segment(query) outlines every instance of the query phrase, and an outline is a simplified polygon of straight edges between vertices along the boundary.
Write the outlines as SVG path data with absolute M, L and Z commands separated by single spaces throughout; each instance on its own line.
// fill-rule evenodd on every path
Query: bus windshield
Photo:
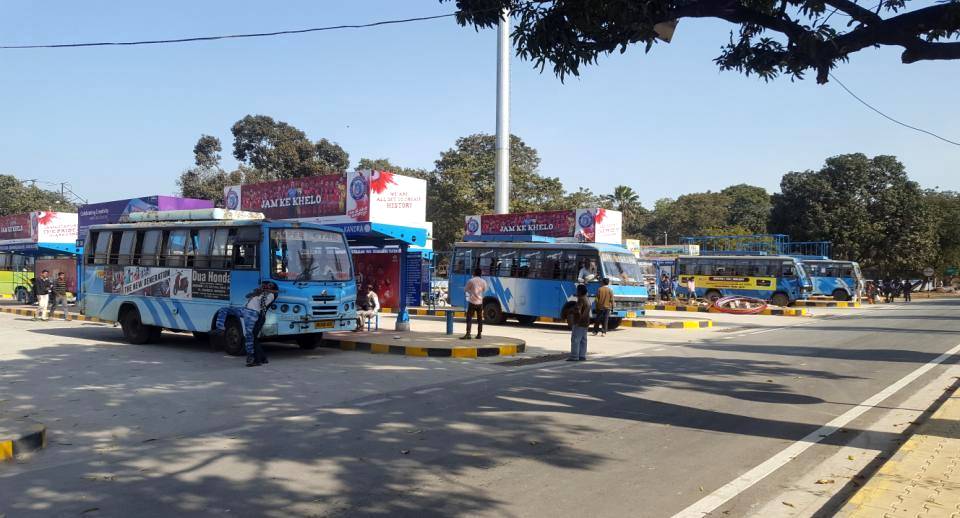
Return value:
M 271 271 L 274 278 L 283 280 L 310 281 L 349 280 L 352 276 L 351 263 L 343 237 L 337 233 L 315 229 L 288 229 L 271 229 L 270 235 L 272 266 Z
M 601 252 L 601 260 L 603 265 L 604 275 L 610 279 L 611 283 L 640 283 L 644 281 L 644 272 L 635 256 L 625 253 L 621 253 Z

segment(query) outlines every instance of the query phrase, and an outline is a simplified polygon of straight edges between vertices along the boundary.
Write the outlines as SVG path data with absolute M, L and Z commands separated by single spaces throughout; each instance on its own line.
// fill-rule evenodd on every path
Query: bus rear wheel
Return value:
M 229 317 L 225 323 L 222 341 L 224 351 L 231 356 L 242 356 L 246 354 L 246 350 L 242 323 L 236 317 Z
M 845 290 L 841 289 L 835 289 L 832 294 L 832 298 L 836 301 L 848 301 L 850 298 L 849 294 Z
M 516 319 L 520 325 L 528 326 L 534 324 L 538 320 L 538 316 L 522 315 L 517 315 Z
M 770 298 L 770 303 L 776 306 L 784 307 L 788 306 L 790 302 L 789 298 L 786 294 L 782 293 L 776 293 Z
M 21 287 L 17 287 L 15 293 L 15 297 L 17 301 L 21 304 L 27 304 L 31 303 L 31 298 L 29 292 L 25 288 Z
M 160 328 L 143 324 L 138 309 L 134 307 L 125 310 L 121 315 L 119 319 L 124 336 L 127 341 L 132 344 L 147 344 L 159 337 L 160 332 Z
M 722 296 L 720 292 L 716 290 L 708 290 L 705 295 L 705 299 L 712 303 L 713 303 L 720 299 Z
M 620 326 L 622 322 L 622 318 L 617 318 L 611 317 L 610 319 L 609 317 L 607 324 L 608 324 L 607 329 L 612 331 L 616 329 Z
M 507 320 L 498 302 L 492 301 L 484 303 L 483 310 L 484 323 L 502 324 Z

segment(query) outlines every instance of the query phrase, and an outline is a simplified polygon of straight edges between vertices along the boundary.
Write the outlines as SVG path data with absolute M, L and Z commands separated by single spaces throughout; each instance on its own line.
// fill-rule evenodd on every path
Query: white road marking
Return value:
M 444 389 L 440 387 L 432 387 L 434 388 L 429 388 L 420 390 L 413 392 L 416 394 L 427 394 L 429 393 L 439 391 Z
M 879 404 L 933 368 L 960 351 L 960 343 L 938 357 L 923 365 L 846 412 L 781 451 L 767 460 L 676 514 L 673 518 L 700 518 L 715 510 L 726 502 L 742 493 L 764 478 L 789 462 L 811 447 Z
M 377 399 L 358 403 L 354 406 L 362 407 L 372 405 L 389 401 L 389 398 L 380 398 L 382 399 Z
M 460 384 L 465 385 L 474 384 L 489 381 L 489 380 L 484 378 L 479 379 L 472 380 L 470 381 L 463 382 Z

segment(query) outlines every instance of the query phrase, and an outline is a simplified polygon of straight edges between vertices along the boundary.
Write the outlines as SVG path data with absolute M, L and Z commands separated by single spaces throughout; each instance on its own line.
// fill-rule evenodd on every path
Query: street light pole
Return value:
M 668 238 L 668 234 L 665 230 L 664 235 L 664 244 L 665 246 L 669 243 L 667 243 Z
M 506 9 L 502 12 L 498 27 L 497 93 L 496 113 L 496 160 L 495 183 L 495 212 L 499 214 L 505 214 L 509 212 L 510 131 L 509 123 L 510 101 L 510 83 L 509 79 L 510 55 L 510 12 Z

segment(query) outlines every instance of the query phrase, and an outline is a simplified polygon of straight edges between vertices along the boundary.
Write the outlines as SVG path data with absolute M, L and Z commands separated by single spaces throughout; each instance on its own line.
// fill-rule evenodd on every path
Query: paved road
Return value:
M 320 352 L 314 362 L 277 362 L 261 370 L 222 367 L 222 356 L 200 354 L 180 342 L 165 348 L 136 348 L 111 343 L 111 328 L 74 326 L 48 331 L 55 342 L 0 357 L 1 409 L 20 411 L 28 407 L 78 432 L 57 431 L 50 449 L 23 464 L 0 468 L 0 513 L 9 516 L 338 516 L 674 516 L 719 490 L 725 495 L 712 516 L 746 516 L 777 502 L 779 494 L 851 441 L 866 439 L 878 448 L 893 448 L 902 437 L 870 426 L 938 379 L 955 363 L 951 357 L 835 432 L 817 436 L 818 429 L 960 344 L 960 300 L 942 300 L 861 310 L 792 322 L 786 327 L 717 332 L 686 342 L 644 343 L 642 330 L 625 330 L 636 344 L 627 352 L 582 363 L 552 362 L 517 366 Z M 752 484 L 733 482 L 812 433 L 820 442 Z M 4 320 L 1 342 L 29 333 L 25 323 Z M 831 507 L 830 487 L 816 495 Z M 26 392 L 46 386 L 32 401 Z

